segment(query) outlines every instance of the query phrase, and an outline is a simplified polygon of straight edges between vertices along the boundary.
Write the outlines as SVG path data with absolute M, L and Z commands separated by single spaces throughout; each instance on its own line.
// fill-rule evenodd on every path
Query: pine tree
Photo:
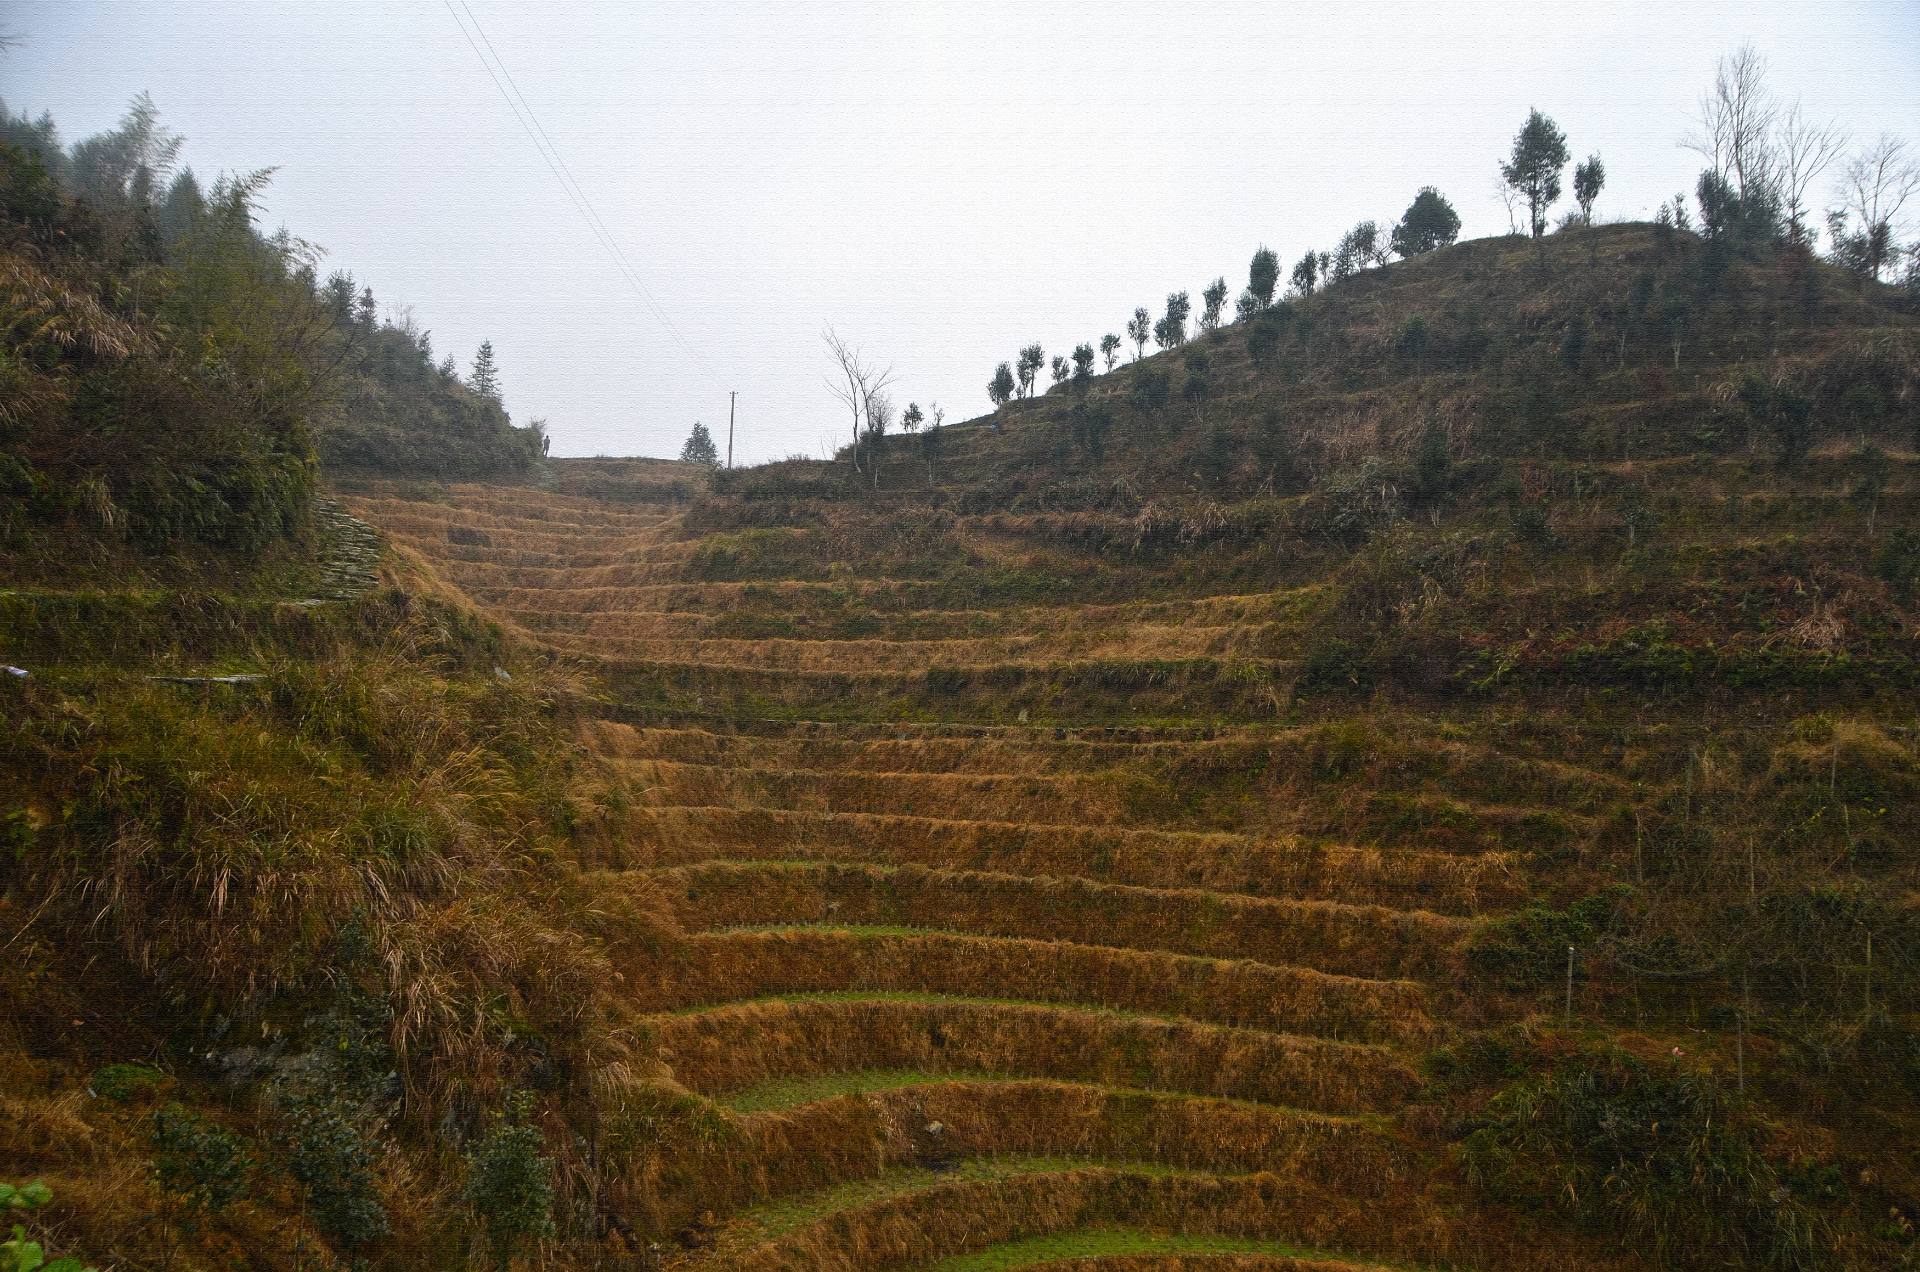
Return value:
M 988 387 L 989 398 L 997 408 L 1004 406 L 1015 396 L 1016 388 L 1015 376 L 1010 363 L 1003 361 L 997 367 Z
M 1561 170 L 1570 158 L 1565 135 L 1552 120 L 1534 109 L 1514 140 L 1510 158 L 1501 164 L 1502 175 L 1507 184 L 1528 202 L 1532 236 L 1538 240 L 1545 231 L 1548 207 L 1561 195 Z
M 474 360 L 469 386 L 476 392 L 498 403 L 501 396 L 497 370 L 491 341 L 482 341 Z
M 696 422 L 682 448 L 679 458 L 681 462 L 694 463 L 712 467 L 717 466 L 719 461 L 718 449 L 709 431 L 702 422 Z

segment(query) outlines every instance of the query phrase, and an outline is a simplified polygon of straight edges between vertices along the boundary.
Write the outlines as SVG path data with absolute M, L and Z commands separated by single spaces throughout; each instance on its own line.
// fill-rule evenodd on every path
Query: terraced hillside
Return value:
M 1436 848 L 1341 832 L 1337 807 L 1275 803 L 1275 782 L 1307 783 L 1336 741 L 1316 730 L 1185 723 L 1070 728 L 974 722 L 963 709 L 938 722 L 876 724 L 885 702 L 850 693 L 831 722 L 627 702 L 588 727 L 587 742 L 617 770 L 634 803 L 604 866 L 671 907 L 684 939 L 632 968 L 634 995 L 675 1083 L 723 1111 L 741 1161 L 700 1165 L 701 1210 L 729 1217 L 698 1240 L 718 1267 L 790 1267 L 905 1266 L 1066 1229 L 1172 1225 L 1199 1237 L 1368 1249 L 1379 1209 L 1411 1168 L 1390 1119 L 1418 1093 L 1417 1059 L 1437 1031 L 1434 979 L 1452 964 L 1469 918 L 1516 899 L 1509 854 L 1471 836 Z M 1180 619 L 1300 610 L 1287 592 L 1162 600 L 1152 579 L 1106 581 L 1143 597 L 1099 606 L 883 607 L 882 590 L 912 598 L 912 580 L 881 580 L 862 594 L 879 614 L 873 636 L 763 639 L 697 633 L 809 611 L 820 588 L 685 583 L 685 564 L 699 548 L 671 502 L 599 502 L 533 490 L 454 487 L 431 497 L 399 490 L 363 493 L 353 504 L 511 625 L 564 651 L 683 661 L 693 672 L 758 679 L 788 658 L 824 677 L 892 676 L 897 697 L 920 665 L 1055 669 L 1056 633 L 1077 628 L 1096 635 L 1064 665 L 1098 677 L 1142 630 L 1189 643 L 1192 660 L 1218 660 L 1246 629 Z M 1464 746 L 1446 757 L 1453 792 L 1486 806 L 1506 761 Z M 1533 778 L 1592 805 L 1610 784 L 1589 774 L 1521 761 Z M 1278 1244 L 1235 1251 L 1240 1266 L 1291 1266 Z M 643 643 L 596 635 L 599 618 L 657 632 Z M 1424 778 L 1406 783 L 1409 801 L 1439 798 Z M 1484 807 L 1488 821 L 1525 813 Z
M 357 485 L 348 505 L 522 638 L 582 667 L 599 689 L 580 741 L 599 759 L 605 819 L 581 832 L 598 891 L 665 913 L 667 937 L 614 954 L 660 1090 L 648 1173 L 617 1183 L 617 1205 L 675 1266 L 744 1269 L 1588 1268 L 1880 1257 L 1827 1231 L 1819 1206 L 1902 1214 L 1914 1195 L 1911 1098 L 1884 1099 L 1872 1124 L 1831 1076 L 1871 1051 L 1882 1066 L 1911 1038 L 1914 826 L 1915 552 L 1914 319 L 1844 296 L 1806 313 L 1775 302 L 1764 275 L 1681 377 L 1666 347 L 1549 372 L 1531 353 L 1606 288 L 1591 278 L 1492 333 L 1529 374 L 1573 386 L 1610 431 L 1558 425 L 1510 450 L 1469 425 L 1499 415 L 1481 365 L 1354 362 L 1370 331 L 1403 332 L 1408 314 L 1481 313 L 1454 286 L 1489 263 L 1467 254 L 1327 298 L 1284 371 L 1252 366 L 1235 327 L 1198 342 L 1217 381 L 1177 409 L 1128 396 L 1178 351 L 946 436 L 932 490 L 905 446 L 875 484 L 836 466 L 778 466 L 704 485 L 679 465 L 563 460 L 544 485 Z M 1547 1135 L 1536 1115 L 1572 1089 L 1642 1102 L 1602 1126 L 1644 1128 L 1638 1182 L 1588 1187 L 1603 1134 Z M 1660 1099 L 1733 1100 L 1739 1142 L 1693 1138 L 1693 1163 L 1740 1151 L 1743 1174 L 1665 1165 Z M 1763 448 L 1768 408 L 1739 389 L 1756 367 L 1816 403 L 1810 453 L 1781 465 Z M 1675 1209 L 1667 1246 L 1605 1207 L 1638 1187 Z M 1604 237 L 1609 260 L 1654 259 L 1646 231 Z M 1638 453 L 1649 420 L 1709 433 Z M 1094 407 L 1115 435 L 1098 452 L 1071 441 Z M 1845 373 L 1882 396 L 1847 400 L 1822 377 Z M 1818 1172 L 1864 1182 L 1816 1199 Z M 1786 327 L 1821 333 L 1779 358 Z M 1219 449 L 1212 476 L 1180 468 Z

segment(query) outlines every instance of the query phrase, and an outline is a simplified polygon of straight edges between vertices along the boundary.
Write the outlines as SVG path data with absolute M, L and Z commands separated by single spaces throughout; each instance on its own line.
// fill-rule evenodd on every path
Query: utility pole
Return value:
M 731 469 L 732 459 L 735 407 L 737 399 L 737 391 L 730 391 L 729 427 L 726 468 Z

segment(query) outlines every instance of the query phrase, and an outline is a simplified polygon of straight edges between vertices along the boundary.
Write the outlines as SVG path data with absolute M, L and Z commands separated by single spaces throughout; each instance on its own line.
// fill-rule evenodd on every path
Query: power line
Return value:
M 641 295 L 653 313 L 681 348 L 711 376 L 718 388 L 718 378 L 704 358 L 683 339 L 669 317 L 627 259 L 611 229 L 599 214 L 561 152 L 544 127 L 466 0 L 461 0 L 461 8 L 493 59 L 532 128 L 529 134 L 538 133 L 537 146 L 544 141 L 545 153 L 551 156 L 550 169 L 557 165 L 556 175 L 576 196 L 576 204 L 607 247 L 629 281 Z
M 716 389 L 720 388 L 720 378 L 709 363 L 683 337 L 624 255 L 616 239 L 567 165 L 563 155 L 543 126 L 468 4 L 461 0 L 460 9 L 466 12 L 465 22 L 450 0 L 442 2 L 552 175 L 585 221 L 590 232 L 613 259 L 620 274 L 639 295 L 651 313 L 690 360 L 702 370 Z M 474 38 L 476 33 L 492 55 L 491 62 Z

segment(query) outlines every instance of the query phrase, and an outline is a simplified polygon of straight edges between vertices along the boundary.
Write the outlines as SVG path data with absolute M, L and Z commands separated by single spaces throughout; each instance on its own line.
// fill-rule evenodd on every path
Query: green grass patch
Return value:
M 1169 1234 L 1122 1228 L 1098 1228 L 1037 1236 L 946 1259 L 927 1267 L 927 1272 L 999 1272 L 1006 1269 L 1031 1267 L 1059 1260 L 1158 1254 L 1253 1254 L 1302 1259 L 1338 1260 L 1350 1257 L 1281 1241 L 1198 1234 Z M 1415 1266 L 1367 1259 L 1362 1266 L 1404 1268 Z
M 1019 1080 L 973 1071 L 935 1072 L 912 1070 L 873 1070 L 776 1079 L 739 1092 L 717 1098 L 717 1102 L 736 1113 L 747 1114 L 798 1107 L 842 1096 L 888 1091 L 914 1086 L 951 1082 L 985 1082 Z
M 1232 1097 L 1204 1095 L 1161 1089 L 1126 1087 L 1038 1076 L 969 1071 L 887 1070 L 864 1070 L 772 1080 L 735 1093 L 713 1097 L 715 1103 L 741 1115 L 795 1108 L 841 1096 L 882 1092 L 916 1086 L 948 1084 L 1038 1084 L 1087 1088 L 1112 1096 L 1164 1099 L 1196 1099 L 1239 1108 L 1284 1112 L 1318 1121 L 1371 1126 L 1384 1130 L 1393 1119 L 1383 1114 L 1341 1115 Z
M 1135 1020 L 1146 1020 L 1245 1033 L 1277 1033 L 1281 1031 L 1220 1024 L 1172 1014 L 1128 1010 L 1091 1004 L 991 998 L 923 992 L 854 989 L 777 994 L 764 997 L 682 1007 L 659 1013 L 663 1016 L 688 1016 L 743 1007 L 779 1003 L 840 1002 L 894 1002 L 939 1005 L 1024 1008 Z M 1311 1040 L 1331 1046 L 1346 1045 L 1358 1048 L 1368 1046 L 1315 1036 Z

